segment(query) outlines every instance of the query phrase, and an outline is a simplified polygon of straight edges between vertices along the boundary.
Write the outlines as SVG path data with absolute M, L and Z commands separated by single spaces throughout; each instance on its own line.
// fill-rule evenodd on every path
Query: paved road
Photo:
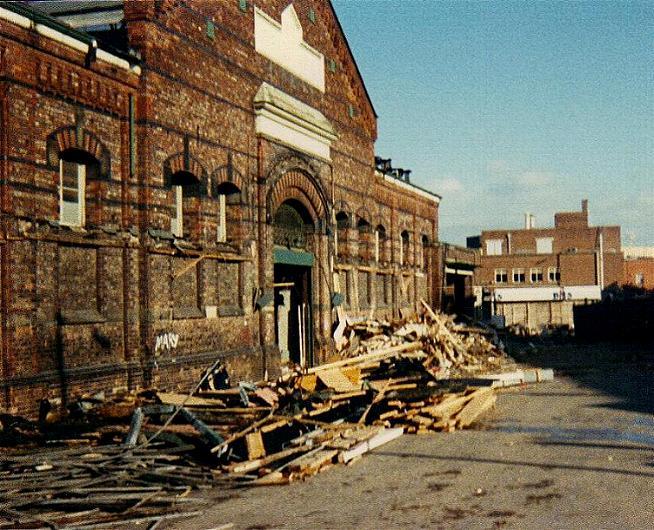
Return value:
M 548 347 L 526 359 L 542 366 L 549 364 L 561 369 L 555 381 L 501 393 L 496 409 L 477 429 L 425 436 L 406 435 L 380 448 L 353 465 L 334 467 L 308 481 L 281 487 L 253 489 L 236 493 L 212 490 L 203 494 L 214 503 L 203 516 L 165 527 L 197 530 L 214 528 L 231 523 L 236 529 L 292 528 L 510 528 L 531 529 L 624 528 L 645 529 L 654 526 L 654 392 L 652 364 L 640 358 L 636 364 L 624 365 L 614 361 L 624 353 L 603 349 L 595 356 Z

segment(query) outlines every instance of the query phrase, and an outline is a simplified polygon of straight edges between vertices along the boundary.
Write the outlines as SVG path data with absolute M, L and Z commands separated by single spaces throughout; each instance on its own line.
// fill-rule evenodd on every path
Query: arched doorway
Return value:
M 290 362 L 306 366 L 313 365 L 313 351 L 312 278 L 315 261 L 314 246 L 315 223 L 310 213 L 303 203 L 296 199 L 287 199 L 278 206 L 273 217 L 273 239 L 274 243 L 273 258 L 274 266 L 275 322 L 276 343 L 280 351 L 282 365 Z

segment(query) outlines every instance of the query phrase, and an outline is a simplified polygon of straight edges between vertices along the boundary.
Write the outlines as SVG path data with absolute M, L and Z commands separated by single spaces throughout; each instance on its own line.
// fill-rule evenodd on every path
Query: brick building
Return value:
M 623 247 L 624 257 L 624 270 L 622 282 L 622 286 L 627 286 L 648 291 L 654 290 L 654 247 Z
M 350 317 L 413 310 L 420 297 L 433 302 L 437 296 L 438 196 L 411 185 L 406 172 L 375 166 L 376 114 L 331 4 L 323 0 L 194 1 L 190 0 L 105 0 L 80 6 L 69 2 L 15 3 L 0 2 L 0 201 L 3 227 L 0 242 L 1 380 L 0 409 L 21 412 L 33 411 L 39 398 L 69 398 L 77 393 L 152 385 L 186 389 L 219 356 L 234 378 L 257 378 L 278 372 L 285 360 L 320 363 L 329 349 L 339 300 Z
M 481 263 L 475 274 L 475 283 L 483 288 L 486 314 L 502 316 L 507 325 L 519 325 L 534 333 L 547 326 L 573 326 L 572 307 L 576 304 L 599 300 L 605 287 L 621 284 L 623 274 L 623 257 L 621 247 L 620 226 L 590 226 L 588 220 L 588 202 L 583 200 L 581 211 L 555 213 L 553 228 L 535 228 L 531 214 L 525 214 L 525 225 L 523 229 L 482 231 L 481 235 L 468 239 L 468 246 L 481 248 Z
M 441 307 L 444 312 L 478 318 L 476 307 L 476 298 L 474 278 L 474 273 L 480 262 L 480 249 L 463 247 L 441 242 L 439 245 L 440 263 L 442 270 L 440 275 L 443 280 L 442 286 Z

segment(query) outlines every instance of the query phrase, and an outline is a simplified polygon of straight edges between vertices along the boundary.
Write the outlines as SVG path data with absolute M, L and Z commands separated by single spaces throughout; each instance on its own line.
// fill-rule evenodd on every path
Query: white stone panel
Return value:
M 258 8 L 254 8 L 255 46 L 256 51 L 282 67 L 291 73 L 322 92 L 325 91 L 324 56 L 303 41 L 303 30 L 292 4 L 283 11 L 280 24 Z

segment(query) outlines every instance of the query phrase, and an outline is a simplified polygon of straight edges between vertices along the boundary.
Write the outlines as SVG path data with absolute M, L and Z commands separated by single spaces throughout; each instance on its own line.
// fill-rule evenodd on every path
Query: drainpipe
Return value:
M 0 299 L 0 326 L 2 335 L 0 355 L 2 359 L 2 373 L 3 379 L 7 380 L 12 376 L 13 369 L 8 332 L 8 325 L 10 298 L 11 293 L 9 277 L 10 269 L 10 244 L 6 241 L 8 230 L 8 224 L 7 220 L 8 210 L 8 141 L 9 120 L 8 111 L 7 84 L 3 80 L 0 86 L 0 220 L 2 224 L 2 236 L 5 240 L 0 247 L 0 265 L 1 289 L 2 295 Z M 11 405 L 11 392 L 9 384 L 5 388 L 5 403 L 8 409 Z M 0 59 L 0 70 L 3 66 L 4 55 Z
M 265 282 L 265 251 L 267 242 L 265 236 L 265 214 L 263 190 L 263 144 L 261 138 L 257 138 L 257 202 L 258 240 L 259 244 L 258 253 L 258 279 L 259 289 L 263 289 Z M 259 339 L 262 356 L 262 368 L 264 377 L 267 372 L 267 354 L 265 340 L 265 317 L 263 308 L 259 308 Z

